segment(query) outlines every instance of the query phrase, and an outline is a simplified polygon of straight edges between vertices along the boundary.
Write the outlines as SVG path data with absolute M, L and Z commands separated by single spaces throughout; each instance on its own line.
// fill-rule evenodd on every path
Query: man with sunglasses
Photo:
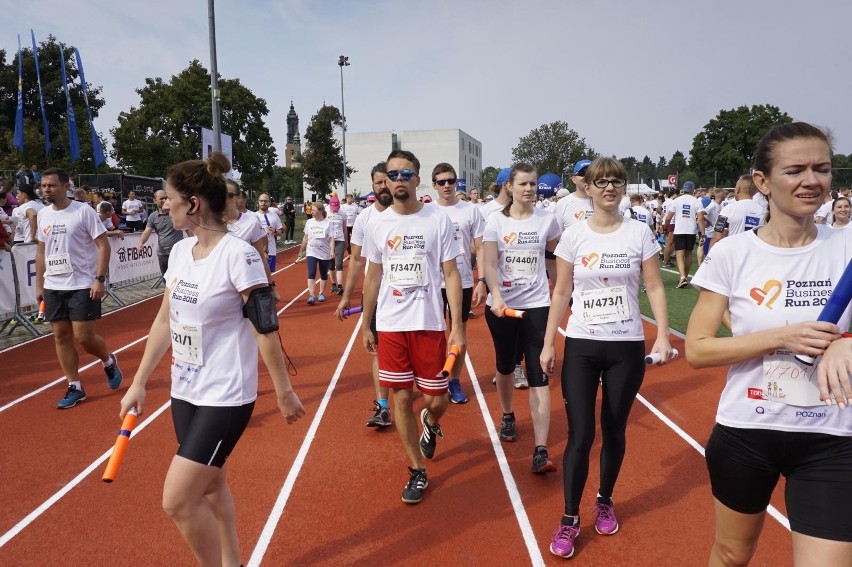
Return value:
M 485 227 L 484 220 L 477 206 L 472 203 L 460 200 L 456 193 L 457 173 L 450 163 L 439 163 L 432 171 L 432 184 L 437 193 L 436 203 L 452 220 L 455 230 L 455 239 L 461 244 L 463 253 L 456 258 L 462 284 L 462 324 L 466 331 L 466 322 L 472 312 L 470 308 L 475 307 L 488 296 L 484 278 L 480 278 L 475 283 L 473 275 L 471 257 L 475 255 L 478 265 L 482 265 L 483 258 L 482 239 Z M 450 374 L 448 387 L 450 402 L 457 404 L 467 403 L 468 399 L 461 387 L 459 378 L 464 362 L 465 351 L 461 350 L 457 356 Z M 447 301 L 446 290 L 442 286 L 442 295 L 446 307 Z
M 163 276 L 168 268 L 168 259 L 172 246 L 184 237 L 184 233 L 174 229 L 169 212 L 162 210 L 166 200 L 166 192 L 160 189 L 154 193 L 154 203 L 157 210 L 148 217 L 145 228 L 141 235 L 138 245 L 138 252 L 142 252 L 152 232 L 158 235 L 157 251 L 158 263 Z
M 388 184 L 393 196 L 393 204 L 383 213 L 372 218 L 368 224 L 363 250 L 369 264 L 364 283 L 362 341 L 369 354 L 378 354 L 380 382 L 393 392 L 396 427 L 410 462 L 409 479 L 402 493 L 403 503 L 414 504 L 419 503 L 428 484 L 423 458 L 433 459 L 437 437 L 444 437 L 439 422 L 447 407 L 448 380 L 440 372 L 448 353 L 443 301 L 437 293 L 443 272 L 451 323 L 448 343 L 463 350 L 466 342 L 461 310 L 462 286 L 456 260 L 463 252 L 454 235 L 453 222 L 439 207 L 417 201 L 416 190 L 419 183 L 419 162 L 412 152 L 394 149 L 387 159 Z M 422 392 L 426 407 L 419 413 L 423 429 L 418 443 L 418 429 L 413 409 L 414 396 L 412 390 L 415 383 Z M 374 311 L 381 350 L 376 348 L 376 337 L 368 325 Z
M 586 192 L 586 186 L 584 178 L 587 169 L 592 162 L 588 159 L 584 159 L 579 161 L 574 165 L 571 180 L 577 189 L 571 194 L 558 200 L 555 207 L 554 213 L 558 222 L 563 230 L 576 223 L 591 217 L 594 211 L 592 205 L 591 200 Z

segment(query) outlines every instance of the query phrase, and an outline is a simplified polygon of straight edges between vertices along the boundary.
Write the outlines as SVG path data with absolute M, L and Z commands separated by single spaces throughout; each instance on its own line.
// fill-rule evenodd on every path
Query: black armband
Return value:
M 545 254 L 544 255 L 545 259 L 549 259 L 554 260 L 556 259 L 554 252 L 549 251 L 545 250 Z
M 714 227 L 714 231 L 720 233 L 727 229 L 728 229 L 728 221 L 727 217 L 720 215 L 717 219 L 716 223 Z
M 242 309 L 244 317 L 248 318 L 252 323 L 259 334 L 264 334 L 279 330 L 279 325 L 274 295 L 272 287 L 264 287 L 252 290 L 247 301 Z

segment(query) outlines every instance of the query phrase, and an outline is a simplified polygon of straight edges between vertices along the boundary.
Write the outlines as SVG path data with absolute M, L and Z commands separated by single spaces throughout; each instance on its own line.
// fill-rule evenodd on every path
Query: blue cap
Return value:
M 496 179 L 496 184 L 500 187 L 505 183 L 509 182 L 509 180 L 511 169 L 507 167 L 500 170 Z
M 579 175 L 583 174 L 585 169 L 592 163 L 589 159 L 584 159 L 575 163 L 573 170 L 573 175 Z
M 686 181 L 683 185 L 682 190 L 687 193 L 691 193 L 695 188 L 695 186 L 694 182 L 690 181 Z

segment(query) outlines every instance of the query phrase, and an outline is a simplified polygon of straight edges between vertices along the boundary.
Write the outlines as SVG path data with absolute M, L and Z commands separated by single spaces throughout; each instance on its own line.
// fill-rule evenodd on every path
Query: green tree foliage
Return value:
M 832 156 L 833 177 L 832 186 L 833 188 L 852 187 L 852 155 L 836 154 Z
M 262 192 L 270 194 L 277 202 L 288 196 L 301 200 L 303 193 L 303 173 L 300 167 L 292 167 L 274 166 L 270 175 L 265 178 L 261 185 Z
M 302 154 L 301 163 L 305 182 L 309 185 L 312 192 L 322 199 L 331 193 L 335 185 L 343 185 L 343 160 L 341 146 L 333 137 L 334 127 L 342 127 L 343 123 L 341 113 L 336 107 L 324 105 L 312 118 L 304 136 L 305 146 Z M 347 165 L 347 177 L 356 171 Z
M 481 189 L 486 190 L 491 183 L 495 183 L 500 170 L 499 168 L 493 166 L 489 166 L 482 169 L 479 175 Z M 481 193 L 483 199 L 486 195 L 485 193 Z
M 118 116 L 119 126 L 113 129 L 114 147 L 113 156 L 122 170 L 141 175 L 162 176 L 169 166 L 190 159 L 198 159 L 201 155 L 200 128 L 212 128 L 212 115 L 210 90 L 211 76 L 198 60 L 193 60 L 189 66 L 166 82 L 161 78 L 146 78 L 144 87 L 137 89 L 141 103 Z M 269 113 L 265 100 L 257 97 L 237 79 L 223 79 L 219 78 L 222 132 L 233 137 L 233 168 L 240 172 L 244 188 L 254 190 L 260 187 L 263 178 L 271 174 L 276 158 L 271 136 L 263 118 Z
M 60 76 L 60 45 L 53 35 L 38 44 L 39 66 L 51 144 L 50 156 L 45 157 L 43 125 L 39 103 L 39 95 L 35 64 L 29 35 L 22 38 L 23 51 L 23 64 L 22 83 L 24 118 L 24 138 L 25 150 L 23 154 L 12 144 L 17 103 L 18 71 L 18 54 L 16 49 L 12 54 L 0 49 L 0 169 L 15 169 L 18 163 L 37 164 L 42 169 L 49 166 L 91 173 L 95 171 L 89 124 L 72 45 L 66 45 L 64 53 L 69 91 L 77 124 L 81 155 L 81 159 L 74 164 L 70 162 L 66 112 L 66 100 Z M 88 85 L 88 99 L 94 120 L 105 103 L 101 87 Z M 87 60 L 87 53 L 80 53 L 85 65 Z M 108 167 L 102 166 L 101 171 L 108 171 Z
M 679 174 L 687 169 L 687 164 L 683 153 L 679 150 L 677 150 L 669 161 L 668 166 L 668 170 L 669 174 Z
M 514 162 L 528 162 L 537 168 L 539 174 L 550 172 L 560 175 L 568 168 L 581 159 L 593 159 L 598 155 L 575 130 L 569 128 L 567 123 L 560 121 L 544 124 L 533 130 L 526 136 L 521 138 L 517 146 L 512 150 Z
M 657 177 L 660 178 L 667 177 L 669 169 L 668 162 L 664 156 L 660 156 L 657 165 Z
M 715 176 L 719 185 L 733 186 L 740 175 L 749 171 L 752 164 L 755 149 L 760 138 L 774 125 L 792 122 L 792 118 L 777 107 L 770 105 L 755 105 L 751 107 L 743 106 L 733 109 L 720 111 L 718 115 L 707 123 L 701 132 L 695 136 L 690 156 L 690 169 L 694 170 L 705 183 L 712 182 Z

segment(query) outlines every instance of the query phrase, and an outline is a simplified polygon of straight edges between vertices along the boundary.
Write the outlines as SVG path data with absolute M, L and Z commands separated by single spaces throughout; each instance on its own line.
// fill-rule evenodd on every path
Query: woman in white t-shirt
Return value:
M 792 536 L 793 565 L 852 565 L 852 409 L 845 407 L 852 402 L 852 342 L 840 332 L 849 328 L 850 314 L 847 308 L 837 324 L 816 321 L 852 256 L 852 234 L 813 223 L 813 216 L 828 193 L 832 177 L 831 150 L 826 134 L 805 122 L 774 126 L 757 144 L 753 179 L 759 191 L 768 198 L 769 213 L 766 225 L 719 241 L 713 248 L 691 282 L 701 290 L 687 330 L 686 355 L 694 368 L 731 365 L 718 407 L 715 426 L 706 447 L 706 458 L 715 504 L 716 530 L 710 565 L 747 564 L 756 549 L 770 499 L 781 474 L 786 477 L 785 498 Z M 732 338 L 717 337 L 718 326 L 729 311 Z M 821 357 L 816 367 L 800 363 L 793 354 Z
M 184 162 L 169 169 L 166 176 L 166 200 L 163 210 L 169 212 L 176 230 L 192 229 L 195 236 L 178 241 L 171 250 L 166 278 L 167 289 L 149 335 L 145 351 L 133 381 L 121 403 L 121 417 L 133 408 L 142 414 L 147 380 L 171 345 L 171 409 L 179 447 L 164 482 L 163 508 L 176 524 L 201 565 L 241 565 L 233 497 L 227 483 L 225 462 L 249 422 L 257 394 L 258 370 L 257 354 L 259 349 L 274 385 L 278 407 L 289 424 L 306 413 L 290 384 L 277 332 L 257 333 L 255 319 L 245 319 L 244 305 L 274 310 L 274 304 L 257 300 L 269 288 L 261 257 L 253 247 L 228 233 L 224 217 L 227 195 L 224 175 L 231 167 L 222 152 L 213 152 L 207 161 L 196 160 Z
M 514 165 L 509 175 L 510 202 L 504 208 L 488 217 L 483 238 L 485 280 L 490 292 L 487 298 L 485 316 L 495 347 L 498 393 L 503 414 L 499 439 L 509 442 L 516 441 L 516 423 L 513 404 L 513 386 L 518 344 L 523 348 L 530 391 L 529 403 L 533 424 L 535 446 L 532 469 L 536 474 L 557 470 L 548 456 L 547 445 L 551 407 L 548 379 L 538 363 L 550 304 L 549 287 L 544 262 L 546 250 L 552 252 L 558 242 L 560 229 L 554 215 L 544 209 L 536 209 L 537 178 L 535 168 L 525 162 Z M 525 311 L 523 318 L 505 316 L 506 308 Z
M 625 453 L 627 419 L 644 377 L 645 340 L 639 304 L 639 284 L 642 277 L 657 327 L 657 335 L 651 350 L 665 362 L 671 356 L 666 298 L 660 275 L 659 245 L 649 225 L 624 218 L 618 208 L 627 182 L 627 173 L 622 163 L 614 158 L 597 158 L 586 171 L 586 186 L 594 207 L 594 213 L 588 220 L 571 226 L 563 234 L 555 252 L 557 259 L 557 279 L 540 360 L 546 372 L 553 372 L 555 365 L 555 339 L 558 327 L 569 305 L 573 308 L 567 324 L 561 379 L 562 391 L 568 422 L 568 442 L 563 458 L 564 514 L 551 542 L 551 553 L 561 557 L 571 557 L 574 552 L 574 541 L 578 537 L 580 504 L 588 475 L 590 454 L 595 437 L 595 410 L 598 387 L 602 386 L 601 432 L 602 436 L 600 481 L 595 506 L 595 529 L 599 534 L 612 535 L 620 529 L 611 499 Z
M 344 253 L 349 247 L 349 242 L 350 232 L 346 227 L 347 218 L 342 210 L 339 199 L 336 194 L 332 194 L 329 200 L 329 209 L 331 213 L 328 217 L 328 221 L 331 227 L 332 235 L 334 240 L 333 247 L 333 266 L 330 267 L 331 283 L 332 281 L 331 292 L 343 295 L 343 267 Z
M 835 229 L 844 229 L 849 225 L 851 208 L 850 207 L 850 200 L 846 197 L 841 196 L 833 201 L 832 212 L 833 220 L 830 226 Z
M 308 219 L 303 230 L 303 239 L 297 260 L 306 259 L 307 269 L 307 287 L 309 295 L 307 305 L 313 305 L 318 301 L 323 303 L 326 299 L 325 293 L 329 275 L 329 271 L 332 265 L 334 239 L 331 225 L 327 218 L 327 214 L 324 203 L 318 202 L 312 205 L 312 218 Z M 317 285 L 316 275 L 318 267 L 320 274 L 320 285 L 318 297 L 316 293 Z

